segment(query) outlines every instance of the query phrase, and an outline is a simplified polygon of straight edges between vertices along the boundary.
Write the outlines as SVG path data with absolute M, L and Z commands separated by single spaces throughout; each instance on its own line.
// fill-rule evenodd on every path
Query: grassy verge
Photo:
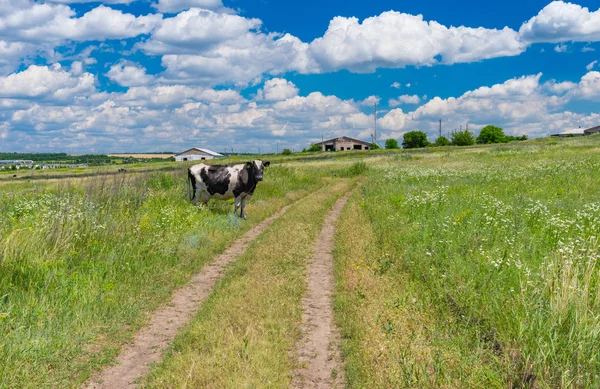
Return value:
M 450 153 L 435 159 L 420 158 L 391 160 L 376 167 L 377 171 L 369 185 L 365 185 L 363 209 L 373 228 L 376 243 L 389 257 L 381 255 L 375 271 L 393 277 L 403 274 L 429 300 L 439 317 L 449 316 L 454 332 L 466 335 L 455 339 L 466 346 L 475 339 L 493 356 L 487 364 L 497 384 L 509 387 L 597 388 L 600 384 L 600 355 L 597 350 L 600 343 L 600 277 L 597 267 L 600 227 L 600 164 L 597 157 L 600 146 L 598 136 L 556 146 L 493 147 L 474 153 Z M 479 350 L 471 345 L 465 349 Z
M 249 387 L 261 387 L 283 388 L 289 385 L 296 358 L 292 352 L 300 334 L 301 308 L 301 299 L 305 291 L 305 272 L 306 260 L 311 256 L 314 243 L 320 231 L 325 214 L 337 198 L 348 191 L 353 180 L 339 180 L 303 200 L 272 225 L 263 235 L 259 237 L 242 258 L 232 265 L 232 269 L 218 285 L 209 299 L 201 308 L 196 318 L 176 340 L 171 352 L 149 377 L 146 387 L 152 388 Z
M 337 284 L 334 302 L 337 323 L 341 330 L 343 355 L 346 365 L 348 388 L 402 388 L 433 387 L 440 388 L 473 387 L 500 388 L 504 386 L 489 366 L 497 358 L 477 338 L 452 326 L 454 321 L 450 313 L 433 307 L 434 302 L 426 289 L 415 282 L 395 264 L 391 246 L 379 240 L 364 209 L 365 205 L 362 193 L 358 192 L 351 199 L 338 222 L 334 255 L 336 259 L 335 268 Z M 395 230 L 400 236 L 402 231 Z
M 283 206 L 309 193 L 322 184 L 321 180 L 293 168 L 272 166 L 247 208 L 249 219 L 245 222 L 233 216 L 231 204 L 216 201 L 207 208 L 194 208 L 186 198 L 186 183 L 184 174 L 151 173 L 132 176 L 104 177 L 94 181 L 89 180 L 62 187 L 57 183 L 28 192 L 0 193 L 0 361 L 0 388 L 72 387 L 85 380 L 91 371 L 110 361 L 118 353 L 119 347 L 146 321 L 146 313 L 168 299 L 173 288 L 183 284 L 209 260 L 242 233 Z

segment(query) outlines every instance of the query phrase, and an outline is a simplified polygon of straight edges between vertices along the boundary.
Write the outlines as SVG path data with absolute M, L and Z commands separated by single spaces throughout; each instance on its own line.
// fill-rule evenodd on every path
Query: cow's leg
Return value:
M 201 201 L 203 205 L 207 205 L 207 204 L 210 199 L 210 195 L 208 192 L 204 191 L 200 194 L 200 201 Z
M 238 196 L 239 197 L 235 197 L 234 202 L 234 215 L 237 215 L 238 208 L 240 207 L 241 202 L 241 198 Z M 243 211 L 243 207 L 240 213 L 240 217 L 242 217 Z
M 246 220 L 246 216 L 245 211 L 246 201 L 250 199 L 251 197 L 249 194 L 242 199 L 241 206 L 241 217 L 245 220 Z

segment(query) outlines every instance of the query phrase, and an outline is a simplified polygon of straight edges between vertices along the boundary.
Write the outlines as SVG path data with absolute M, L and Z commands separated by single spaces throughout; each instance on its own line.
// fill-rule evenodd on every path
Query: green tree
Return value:
M 441 136 L 436 139 L 435 146 L 448 146 L 452 144 L 450 142 L 446 137 L 442 136 Z
M 398 143 L 399 142 L 395 139 L 391 138 L 385 141 L 385 148 L 388 149 L 397 149 L 399 148 Z
M 380 149 L 380 147 L 377 143 L 373 142 L 370 145 L 370 150 L 375 150 Z
M 473 134 L 473 133 L 468 130 L 464 129 L 466 130 L 459 131 L 455 131 L 452 133 L 451 140 L 452 145 L 459 146 L 463 146 L 474 145 L 475 143 L 475 138 Z
M 514 136 L 508 135 L 504 138 L 506 138 L 506 142 L 517 141 L 523 141 L 528 139 L 528 136 L 526 135 L 518 136 Z
M 322 146 L 317 144 L 312 144 L 308 150 L 306 151 L 313 152 L 322 151 Z
M 284 155 L 291 155 L 292 153 L 292 151 L 290 149 L 287 148 L 283 149 L 283 150 L 281 154 Z
M 481 129 L 479 136 L 477 138 L 477 143 L 482 144 L 503 143 L 507 141 L 506 137 L 502 128 L 491 125 L 488 125 Z
M 422 131 L 412 131 L 404 134 L 402 146 L 405 148 L 420 148 L 428 146 L 427 135 Z

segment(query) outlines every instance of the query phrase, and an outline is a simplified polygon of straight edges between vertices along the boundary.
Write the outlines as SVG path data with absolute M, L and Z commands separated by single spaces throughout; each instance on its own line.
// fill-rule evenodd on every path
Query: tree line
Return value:
M 480 144 L 507 143 L 513 141 L 520 141 L 527 140 L 527 135 L 517 136 L 505 135 L 502 128 L 493 125 L 489 125 L 481 129 L 480 133 L 476 138 L 472 132 L 467 129 L 452 132 L 450 139 L 443 136 L 438 137 L 435 142 L 432 143 L 427 140 L 427 135 L 422 131 L 412 131 L 404 134 L 402 145 L 403 148 L 417 148 L 439 146 L 466 146 Z M 386 142 L 386 148 L 398 148 L 398 142 L 394 139 L 388 139 Z

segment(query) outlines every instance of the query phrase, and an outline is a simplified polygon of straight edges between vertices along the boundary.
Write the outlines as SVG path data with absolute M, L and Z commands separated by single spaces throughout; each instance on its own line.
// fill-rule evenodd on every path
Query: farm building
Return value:
M 321 142 L 315 144 L 321 146 L 323 151 L 335 151 L 358 150 L 369 150 L 371 146 L 370 143 L 344 136 L 335 138 Z
M 186 161 L 202 160 L 206 160 L 223 157 L 223 155 L 207 149 L 197 148 L 193 148 L 183 152 L 179 154 L 175 155 L 175 159 L 177 162 Z
M 589 128 L 583 131 L 587 135 L 595 134 L 600 132 L 600 126 L 596 126 L 596 127 Z
M 561 133 L 553 134 L 550 136 L 557 137 L 567 137 L 582 136 L 586 135 L 584 131 L 584 129 L 578 128 L 580 129 L 575 129 L 561 132 Z

